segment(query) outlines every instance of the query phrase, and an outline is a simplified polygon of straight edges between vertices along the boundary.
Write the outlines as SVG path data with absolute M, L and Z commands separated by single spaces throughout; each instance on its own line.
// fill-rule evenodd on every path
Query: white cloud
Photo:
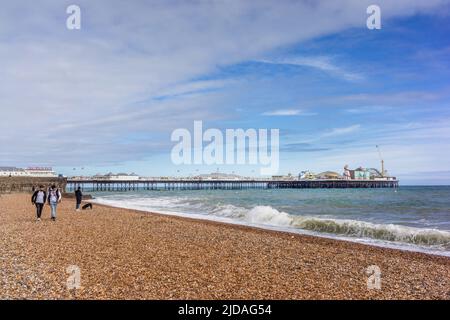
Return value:
M 363 75 L 358 73 L 349 71 L 344 68 L 337 65 L 332 61 L 332 58 L 325 56 L 318 56 L 314 57 L 293 57 L 284 59 L 272 60 L 260 60 L 260 62 L 272 64 L 288 65 L 299 66 L 304 66 L 318 69 L 331 75 L 339 77 L 349 81 L 358 81 L 364 79 Z
M 316 113 L 305 112 L 300 109 L 277 109 L 279 110 L 267 111 L 262 113 L 263 116 L 309 116 L 316 115 Z
M 353 27 L 365 28 L 366 8 L 370 1 L 318 1 L 313 4 L 309 1 L 223 1 L 193 2 L 95 1 L 77 0 L 82 10 L 82 25 L 80 31 L 68 31 L 65 26 L 65 2 L 44 0 L 34 3 L 19 0 L 2 3 L 0 14 L 0 130 L 0 163 L 9 162 L 17 165 L 56 163 L 60 165 L 83 165 L 142 158 L 151 153 L 160 151 L 169 132 L 175 128 L 191 123 L 193 119 L 216 120 L 228 118 L 233 106 L 225 107 L 220 89 L 227 84 L 196 79 L 217 71 L 219 67 L 250 60 L 256 60 L 281 47 Z M 444 0 L 414 1 L 407 0 L 385 1 L 377 3 L 383 8 L 383 18 L 408 15 L 424 10 L 437 9 Z M 297 62 L 330 72 L 347 72 L 325 60 L 303 60 Z M 154 101 L 161 96 L 176 98 L 169 101 Z M 135 142 L 135 136 L 145 137 L 146 143 Z
M 384 112 L 388 111 L 392 109 L 392 107 L 386 106 L 376 105 L 372 105 L 374 106 L 362 106 L 350 108 L 344 110 L 346 113 L 355 114 L 377 113 Z
M 172 86 L 158 93 L 158 97 L 163 97 L 172 98 L 181 96 L 186 95 L 191 95 L 199 93 L 221 89 L 228 85 L 230 85 L 238 81 L 228 80 L 207 80 L 203 81 L 193 81 Z
M 338 128 L 334 128 L 329 131 L 322 134 L 321 137 L 333 137 L 348 134 L 353 133 L 357 131 L 361 128 L 361 125 L 357 124 L 356 125 L 352 125 L 347 127 Z
M 418 123 L 406 123 L 401 125 L 396 123 L 383 127 L 376 125 L 366 128 L 363 135 L 358 135 L 358 140 L 354 143 L 346 144 L 335 142 L 329 150 L 315 152 L 313 155 L 303 152 L 293 165 L 297 168 L 312 170 L 318 172 L 329 170 L 340 171 L 346 163 L 351 167 L 368 167 L 381 168 L 380 159 L 375 145 L 380 145 L 382 156 L 385 162 L 385 166 L 390 174 L 399 178 L 402 184 L 431 184 L 436 183 L 449 184 L 448 165 L 450 161 L 450 140 L 441 138 L 450 136 L 450 124 L 449 120 L 444 119 L 440 121 L 425 121 Z M 337 130 L 339 132 L 352 130 Z

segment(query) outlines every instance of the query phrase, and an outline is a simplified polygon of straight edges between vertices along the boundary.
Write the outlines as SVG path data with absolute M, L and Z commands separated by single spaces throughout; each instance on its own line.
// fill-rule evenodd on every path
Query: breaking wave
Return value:
M 392 224 L 377 224 L 355 220 L 333 219 L 327 219 L 308 216 L 297 216 L 279 211 L 269 206 L 259 206 L 250 210 L 247 215 L 248 222 L 255 223 L 282 226 L 289 226 L 311 231 L 349 237 L 364 238 L 413 244 L 417 245 L 436 246 L 441 246 L 446 248 L 450 248 L 450 232 L 433 229 L 423 228 L 417 228 Z
M 372 241 L 393 242 L 399 244 L 406 244 L 448 251 L 450 247 L 450 232 L 428 228 L 418 228 L 394 224 L 380 224 L 357 220 L 328 218 L 313 216 L 304 216 L 286 213 L 269 206 L 256 206 L 252 208 L 247 208 L 230 204 L 209 203 L 203 199 L 188 197 L 160 197 L 156 198 L 136 198 L 130 199 L 98 198 L 96 202 L 119 207 L 172 214 L 235 223 L 265 226 L 269 227 L 311 232 L 315 234 L 351 238 L 357 241 Z

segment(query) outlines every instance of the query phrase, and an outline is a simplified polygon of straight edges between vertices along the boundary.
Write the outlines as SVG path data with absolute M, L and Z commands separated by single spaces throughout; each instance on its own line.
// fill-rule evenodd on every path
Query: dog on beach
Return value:
M 86 203 L 86 204 L 82 206 L 82 210 L 93 209 L 93 207 L 92 203 Z

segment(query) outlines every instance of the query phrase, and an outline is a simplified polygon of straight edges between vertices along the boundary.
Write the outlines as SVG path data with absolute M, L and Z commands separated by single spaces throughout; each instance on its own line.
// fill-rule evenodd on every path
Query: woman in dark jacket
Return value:
M 44 186 L 40 185 L 38 190 L 34 192 L 31 200 L 32 204 L 33 204 L 37 207 L 36 208 L 37 221 L 41 221 L 41 218 L 42 210 L 46 201 L 47 195 L 45 191 L 44 190 Z

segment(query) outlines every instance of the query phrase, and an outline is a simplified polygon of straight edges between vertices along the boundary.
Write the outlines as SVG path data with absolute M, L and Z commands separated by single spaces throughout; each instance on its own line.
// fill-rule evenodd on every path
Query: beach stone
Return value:
M 199 220 L 168 216 L 96 205 L 92 211 L 75 213 L 73 199 L 64 199 L 58 207 L 57 222 L 51 222 L 49 206 L 44 207 L 43 221 L 35 223 L 34 211 L 28 194 L 9 194 L 0 196 L 0 299 L 268 299 L 450 299 L 450 258 L 426 254 L 389 249 L 348 242 Z M 381 270 L 381 290 L 368 290 L 366 268 L 376 264 Z M 68 279 L 76 274 L 66 272 L 70 265 L 80 269 L 80 287 L 72 290 L 67 287 Z

